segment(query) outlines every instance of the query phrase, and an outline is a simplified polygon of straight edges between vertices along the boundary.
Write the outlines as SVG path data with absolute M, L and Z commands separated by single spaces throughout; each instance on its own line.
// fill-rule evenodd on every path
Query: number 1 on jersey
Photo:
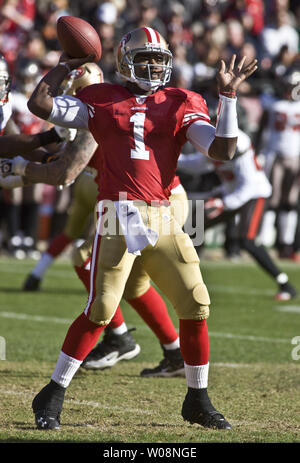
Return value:
M 146 117 L 145 113 L 140 113 L 138 112 L 132 115 L 129 121 L 134 123 L 133 130 L 135 145 L 135 149 L 131 149 L 131 158 L 136 159 L 149 160 L 149 151 L 145 150 L 144 137 L 144 129 L 145 117 Z

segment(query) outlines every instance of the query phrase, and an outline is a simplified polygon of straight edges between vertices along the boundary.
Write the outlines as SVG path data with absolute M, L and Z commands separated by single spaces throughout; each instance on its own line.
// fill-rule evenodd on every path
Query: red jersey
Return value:
M 89 128 L 100 147 L 93 157 L 100 156 L 102 169 L 98 176 L 99 199 L 120 200 L 119 193 L 126 192 L 128 200 L 142 200 L 149 203 L 153 200 L 164 201 L 169 198 L 173 180 L 175 175 L 177 162 L 182 147 L 187 140 L 186 132 L 190 124 L 199 119 L 209 122 L 209 117 L 206 102 L 200 95 L 186 89 L 168 88 L 161 89 L 146 97 L 135 96 L 123 85 L 103 83 L 89 86 L 84 89 L 76 96 L 89 106 Z
M 181 182 L 179 176 L 176 175 L 173 180 L 171 184 L 171 190 L 175 188 L 181 184 Z

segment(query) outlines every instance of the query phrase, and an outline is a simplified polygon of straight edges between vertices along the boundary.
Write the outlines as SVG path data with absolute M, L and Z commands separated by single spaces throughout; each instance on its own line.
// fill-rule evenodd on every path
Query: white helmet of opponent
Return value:
M 0 102 L 4 105 L 7 101 L 8 97 L 11 87 L 11 77 L 8 65 L 6 60 L 3 55 L 0 54 Z

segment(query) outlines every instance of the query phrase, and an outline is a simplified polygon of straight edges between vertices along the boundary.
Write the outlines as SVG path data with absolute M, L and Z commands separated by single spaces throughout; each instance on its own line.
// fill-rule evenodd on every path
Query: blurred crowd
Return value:
M 257 151 L 263 158 L 263 151 L 260 122 L 265 108 L 282 92 L 283 78 L 290 69 L 300 70 L 300 4 L 298 0 L 123 0 L 100 1 L 92 0 L 0 0 L 0 51 L 8 62 L 12 76 L 13 117 L 22 132 L 35 133 L 45 128 L 44 122 L 36 118 L 28 112 L 26 102 L 37 82 L 46 71 L 57 64 L 61 51 L 56 32 L 56 22 L 60 16 L 69 15 L 81 17 L 93 25 L 101 38 L 103 53 L 100 63 L 106 82 L 116 82 L 114 51 L 121 37 L 130 30 L 140 26 L 149 26 L 159 31 L 167 40 L 174 58 L 174 65 L 171 86 L 182 87 L 199 92 L 205 97 L 211 112 L 216 111 L 218 99 L 215 76 L 221 57 L 227 62 L 234 52 L 238 58 L 246 55 L 248 61 L 257 58 L 260 68 L 240 87 L 238 100 L 239 126 L 250 136 Z M 72 196 L 72 187 L 59 191 L 51 186 L 37 185 L 32 187 L 0 191 L 0 217 L 1 249 L 19 258 L 27 256 L 38 257 L 37 243 L 49 240 L 62 229 L 64 221 Z M 182 181 L 188 191 L 204 190 L 214 179 L 203 176 L 183 176 Z M 192 148 L 187 144 L 183 149 L 188 153 Z

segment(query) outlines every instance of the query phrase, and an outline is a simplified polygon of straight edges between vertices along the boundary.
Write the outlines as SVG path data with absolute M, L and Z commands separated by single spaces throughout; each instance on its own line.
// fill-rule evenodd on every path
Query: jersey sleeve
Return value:
M 72 96 L 65 95 L 53 98 L 52 110 L 47 120 L 52 123 L 60 126 L 65 127 L 83 129 L 88 129 L 88 110 L 87 106 L 78 99 Z
M 207 105 L 205 99 L 201 95 L 191 91 L 186 91 L 186 97 L 184 112 L 182 122 L 182 128 L 188 128 L 194 121 L 200 120 L 205 122 L 210 123 L 210 119 Z
M 185 100 L 181 117 L 178 134 L 180 139 L 184 144 L 187 140 L 191 142 L 196 150 L 201 152 L 207 156 L 208 154 L 208 149 L 214 137 L 215 131 L 215 127 L 211 124 L 207 104 L 203 97 L 199 94 L 188 90 L 184 90 L 185 94 Z
M 101 105 L 102 104 L 106 104 L 111 101 L 112 84 L 102 83 L 98 83 L 89 85 L 81 90 L 75 96 L 89 107 L 91 107 L 95 104 Z

